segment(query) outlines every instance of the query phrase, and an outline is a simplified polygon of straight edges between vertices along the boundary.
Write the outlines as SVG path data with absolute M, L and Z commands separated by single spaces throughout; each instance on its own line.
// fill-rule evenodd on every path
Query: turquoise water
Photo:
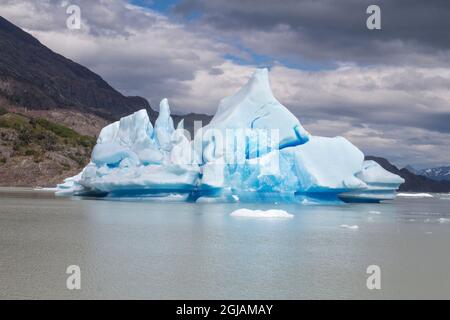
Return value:
M 251 299 L 360 298 L 364 299 L 397 298 L 450 298 L 450 195 L 436 195 L 432 198 L 402 199 L 380 204 L 308 205 L 273 205 L 205 204 L 88 200 L 54 197 L 51 193 L 20 189 L 2 189 L 0 191 L 0 298 L 67 298 L 234 299 Z M 295 216 L 290 219 L 258 219 L 231 217 L 230 212 L 242 207 L 256 209 L 284 209 Z M 67 290 L 66 285 L 66 267 L 77 264 L 81 270 L 81 290 Z M 366 285 L 368 265 L 378 265 L 381 270 L 381 290 L 369 290 Z M 343 224 L 358 225 L 358 229 L 342 228 Z

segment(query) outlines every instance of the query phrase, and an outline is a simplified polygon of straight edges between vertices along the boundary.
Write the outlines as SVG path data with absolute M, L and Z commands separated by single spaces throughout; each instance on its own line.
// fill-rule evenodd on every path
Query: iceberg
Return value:
M 167 98 L 161 101 L 159 115 L 153 126 L 145 110 L 140 110 L 113 123 L 102 129 L 92 152 L 90 163 L 76 176 L 69 178 L 57 186 L 56 195 L 99 196 L 117 198 L 140 197 L 167 200 L 176 198 L 185 201 L 210 202 L 287 202 L 310 203 L 375 202 L 394 198 L 397 189 L 404 180 L 398 176 L 387 171 L 373 161 L 364 161 L 364 154 L 344 137 L 329 138 L 311 135 L 294 115 L 275 98 L 270 87 L 268 69 L 258 69 L 241 89 L 233 95 L 222 99 L 211 122 L 197 131 L 192 140 L 184 128 L 183 119 L 175 128 Z

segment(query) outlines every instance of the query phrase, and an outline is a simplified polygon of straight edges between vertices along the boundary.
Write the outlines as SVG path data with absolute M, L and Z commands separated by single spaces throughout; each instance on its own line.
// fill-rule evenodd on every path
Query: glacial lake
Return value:
M 0 299 L 7 299 L 142 299 L 371 299 L 450 298 L 450 194 L 434 194 L 432 198 L 402 198 L 379 204 L 303 205 L 165 203 L 144 201 L 113 201 L 55 197 L 52 193 L 27 189 L 0 188 Z M 295 216 L 289 219 L 269 219 L 234 217 L 229 214 L 239 208 L 262 209 L 283 209 Z M 71 265 L 79 265 L 81 273 L 81 290 L 68 290 L 66 286 L 66 268 Z M 381 289 L 368 290 L 366 283 L 369 276 L 366 272 L 369 265 L 379 266 Z M 342 225 L 359 227 L 347 228 Z

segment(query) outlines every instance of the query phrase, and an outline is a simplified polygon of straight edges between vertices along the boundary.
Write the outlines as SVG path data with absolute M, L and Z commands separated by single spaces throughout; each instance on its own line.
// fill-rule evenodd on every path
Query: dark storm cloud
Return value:
M 188 17 L 194 12 L 200 12 L 200 22 L 225 33 L 241 36 L 245 44 L 252 46 L 257 50 L 264 48 L 269 53 L 275 54 L 282 58 L 295 59 L 349 61 L 365 63 L 396 63 L 413 62 L 425 65 L 435 65 L 441 61 L 449 61 L 450 37 L 446 36 L 450 28 L 450 1 L 440 0 L 434 1 L 412 0 L 337 0 L 287 0 L 281 1 L 259 0 L 233 0 L 229 1 L 211 0 L 184 0 L 173 9 L 175 13 Z M 366 8 L 374 3 L 381 7 L 382 30 L 367 30 L 366 25 Z M 260 38 L 263 43 L 247 39 L 249 32 L 265 34 Z M 289 33 L 292 43 L 286 43 L 278 33 Z

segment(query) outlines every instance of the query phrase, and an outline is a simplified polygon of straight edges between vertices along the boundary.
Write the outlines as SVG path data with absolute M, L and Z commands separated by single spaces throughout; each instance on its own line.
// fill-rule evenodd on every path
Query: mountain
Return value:
M 10 105 L 26 108 L 27 113 L 44 115 L 34 110 L 57 110 L 61 113 L 67 114 L 66 110 L 74 110 L 84 113 L 94 114 L 110 121 L 116 120 L 137 110 L 145 108 L 152 122 L 156 120 L 158 112 L 152 109 L 147 100 L 141 97 L 126 97 L 112 87 L 98 75 L 83 66 L 68 59 L 54 52 L 42 44 L 34 37 L 0 16 L 0 97 Z M 212 116 L 201 114 L 190 113 L 182 116 L 173 115 L 174 120 L 177 124 L 183 117 L 185 121 L 185 128 L 192 133 L 194 121 L 202 121 L 204 126 L 211 120 Z M 59 116 L 58 120 L 63 117 Z
M 420 170 L 419 169 L 418 174 L 425 176 L 431 179 L 441 181 L 443 180 L 450 181 L 450 166 L 443 166 L 441 167 L 429 168 Z
M 380 157 L 370 156 L 366 156 L 365 160 L 373 160 L 380 164 L 383 168 L 387 170 L 400 176 L 405 179 L 405 183 L 400 186 L 399 191 L 422 192 L 450 192 L 450 181 L 437 181 L 429 178 L 425 176 L 415 174 L 411 172 L 406 168 L 400 169 L 393 165 L 386 159 Z
M 149 113 L 154 113 L 146 99 L 139 97 L 127 97 L 118 92 L 99 76 L 85 67 L 70 60 L 54 52 L 42 44 L 35 38 L 0 16 L 0 95 L 15 105 L 33 109 L 72 108 L 82 111 L 93 113 L 109 119 L 114 119 L 142 108 L 148 109 Z

